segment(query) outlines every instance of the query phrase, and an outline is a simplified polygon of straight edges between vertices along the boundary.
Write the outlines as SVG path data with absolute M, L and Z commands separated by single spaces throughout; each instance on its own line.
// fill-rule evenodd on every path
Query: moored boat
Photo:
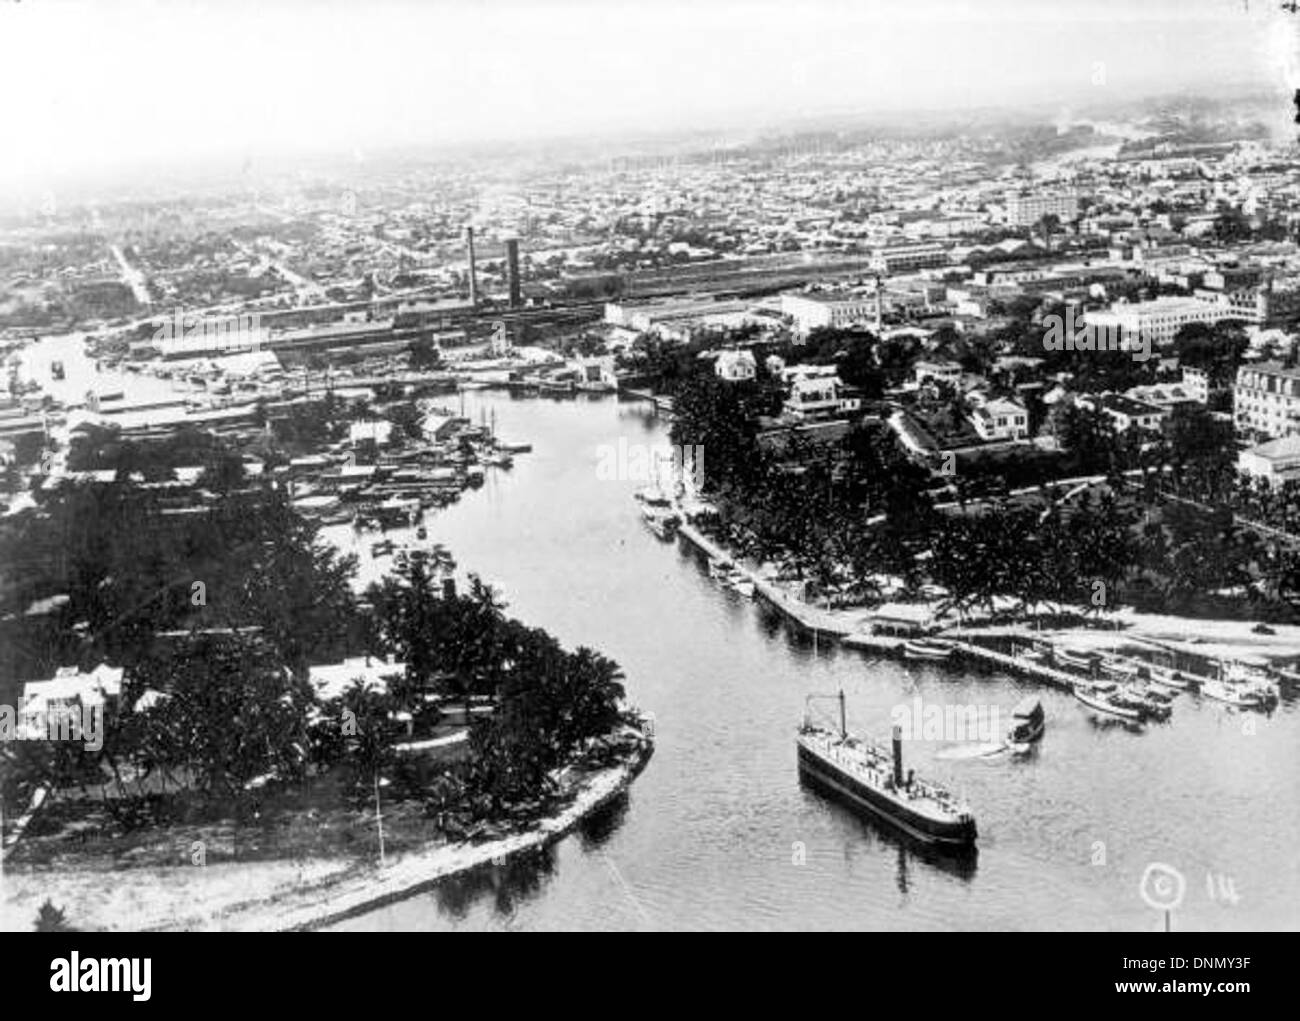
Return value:
M 1057 663 L 1091 672 L 1095 663 L 1101 658 L 1096 654 L 1091 652 L 1082 652 L 1063 648 L 1054 650 L 1053 657 Z
M 1146 669 L 1149 680 L 1154 684 L 1173 691 L 1186 691 L 1190 686 L 1190 681 L 1176 670 L 1154 664 L 1147 664 Z
M 954 647 L 946 642 L 934 639 L 910 639 L 904 642 L 903 649 L 905 658 L 920 660 L 947 660 L 953 655 Z
M 977 836 L 976 822 L 969 807 L 942 786 L 916 778 L 913 770 L 903 771 L 901 728 L 893 727 L 892 754 L 847 732 L 843 692 L 839 693 L 840 723 L 839 732 L 812 724 L 807 714 L 797 736 L 799 774 L 803 777 L 840 796 L 859 809 L 926 844 L 962 850 L 974 846 Z
M 1168 719 L 1172 712 L 1172 697 L 1140 685 L 1121 685 L 1112 700 L 1124 707 L 1136 709 L 1140 713 L 1143 720 L 1163 721 Z
M 754 596 L 756 589 L 755 582 L 743 573 L 737 569 L 731 576 L 728 581 L 728 587 L 743 597 L 750 598 Z
M 1118 686 L 1111 681 L 1101 681 L 1094 683 L 1077 682 L 1073 687 L 1073 694 L 1077 700 L 1097 712 L 1135 723 L 1141 721 L 1143 715 L 1139 709 L 1121 704 L 1117 698 Z
M 1200 693 L 1206 697 L 1239 708 L 1262 708 L 1265 704 L 1257 691 L 1246 685 L 1218 678 L 1206 678 L 1201 685 Z
M 1109 676 L 1121 680 L 1129 680 L 1137 677 L 1139 673 L 1139 665 L 1117 657 L 1104 657 L 1100 662 L 1100 669 Z

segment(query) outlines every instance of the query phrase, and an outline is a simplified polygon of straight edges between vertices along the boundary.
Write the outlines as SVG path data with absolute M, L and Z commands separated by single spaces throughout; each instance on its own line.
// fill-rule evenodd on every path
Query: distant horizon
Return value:
M 532 150 L 573 140 L 589 145 L 704 133 L 739 138 L 822 122 L 1059 109 L 1065 113 L 1178 96 L 1286 97 L 1292 80 L 1300 84 L 1300 22 L 1258 1 L 1246 12 L 1239 0 L 1157 0 L 1139 5 L 1112 0 L 1066 0 L 1047 9 L 1032 0 L 993 0 L 975 5 L 946 0 L 882 0 L 868 5 L 824 0 L 798 5 L 710 0 L 662 5 L 544 0 L 534 5 L 382 2 L 360 8 L 333 2 L 210 3 L 194 0 L 164 7 L 129 0 L 89 6 L 76 2 L 0 5 L 0 75 L 9 159 L 0 164 L 0 197 L 18 201 L 49 188 L 81 190 L 140 173 L 203 173 L 201 168 L 404 152 L 453 152 L 518 143 Z

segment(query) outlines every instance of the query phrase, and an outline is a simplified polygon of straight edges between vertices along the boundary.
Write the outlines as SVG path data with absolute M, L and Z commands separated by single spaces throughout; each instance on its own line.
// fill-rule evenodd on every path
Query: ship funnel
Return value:
M 901 727 L 897 724 L 893 726 L 892 739 L 894 783 L 896 787 L 901 788 L 903 784 L 902 735 Z

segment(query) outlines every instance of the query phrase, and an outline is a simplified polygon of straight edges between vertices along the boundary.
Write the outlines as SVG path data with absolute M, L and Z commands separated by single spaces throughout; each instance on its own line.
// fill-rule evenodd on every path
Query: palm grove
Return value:
M 423 804 L 426 815 L 459 832 L 477 820 L 540 811 L 556 792 L 555 771 L 620 722 L 623 691 L 617 665 L 589 649 L 564 650 L 551 635 L 508 617 L 498 595 L 475 577 L 461 595 L 442 583 L 452 564 L 439 550 L 400 555 L 394 571 L 358 598 L 352 587 L 357 561 L 325 544 L 273 484 L 244 479 L 219 455 L 198 485 L 198 511 L 175 514 L 171 489 L 131 484 L 68 484 L 42 495 L 38 508 L 8 517 L 0 528 L 3 673 L 10 683 L 0 702 L 17 705 L 21 679 L 50 677 L 60 665 L 108 662 L 125 668 L 122 698 L 110 704 L 103 747 L 93 751 L 80 742 L 6 741 L 1 746 L 5 816 L 24 810 L 39 787 L 80 790 L 102 805 L 105 831 L 122 833 L 169 821 L 254 816 L 265 806 L 334 791 L 340 804 L 357 803 L 382 780 L 390 798 Z M 490 705 L 470 729 L 469 752 L 435 762 L 397 752 L 398 743 L 433 729 L 450 699 Z M 402 662 L 404 673 L 388 686 L 353 684 L 342 697 L 323 703 L 308 680 L 308 666 L 363 654 Z M 43 598 L 53 609 L 33 616 L 22 610 Z

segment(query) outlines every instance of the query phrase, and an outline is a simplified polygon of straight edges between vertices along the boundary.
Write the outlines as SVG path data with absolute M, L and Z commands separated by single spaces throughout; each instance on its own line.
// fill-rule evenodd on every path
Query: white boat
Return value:
M 1246 685 L 1220 679 L 1206 679 L 1201 686 L 1201 694 L 1206 697 L 1239 708 L 1257 708 L 1264 704 L 1258 692 Z
M 921 660 L 948 660 L 952 655 L 955 649 L 948 643 L 940 640 L 930 639 L 912 639 L 905 642 L 903 648 L 905 658 Z
M 756 591 L 755 583 L 747 577 L 738 572 L 730 580 L 729 585 L 732 589 L 745 598 L 752 598 Z
M 1139 722 L 1143 714 L 1137 709 L 1120 705 L 1114 700 L 1119 688 L 1113 682 L 1102 681 L 1092 684 L 1080 682 L 1073 685 L 1073 693 L 1077 700 L 1095 711 L 1131 722 Z

